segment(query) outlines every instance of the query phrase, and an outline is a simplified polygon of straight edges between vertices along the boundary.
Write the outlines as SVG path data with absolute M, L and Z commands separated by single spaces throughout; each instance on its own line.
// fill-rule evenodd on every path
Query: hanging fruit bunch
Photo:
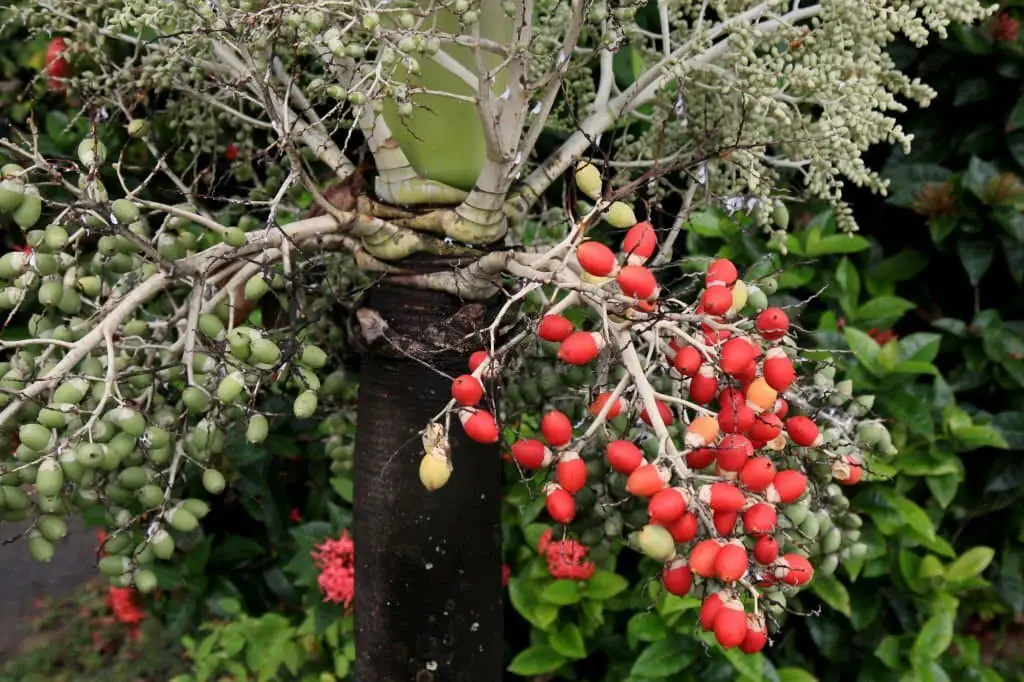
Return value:
M 662 565 L 663 588 L 674 595 L 701 594 L 700 624 L 724 647 L 755 653 L 766 645 L 775 616 L 785 611 L 787 598 L 809 584 L 817 572 L 832 574 L 842 558 L 863 556 L 867 546 L 859 542 L 860 518 L 850 512 L 843 488 L 864 478 L 868 454 L 895 455 L 887 429 L 868 416 L 874 397 L 853 395 L 850 381 L 834 382 L 834 368 L 805 362 L 787 309 L 767 305 L 776 283 L 769 277 L 748 284 L 728 258 L 709 262 L 697 300 L 683 301 L 660 287 L 653 263 L 657 257 L 658 235 L 650 222 L 636 220 L 630 207 L 621 201 L 605 202 L 599 169 L 587 163 L 577 166 L 576 186 L 599 203 L 573 227 L 563 243 L 528 264 L 532 271 L 551 274 L 537 326 L 502 345 L 473 353 L 467 373 L 453 380 L 451 403 L 425 430 L 422 478 L 427 488 L 440 488 L 453 472 L 446 438 L 455 416 L 468 437 L 483 444 L 497 442 L 501 434 L 494 409 L 487 402 L 489 382 L 499 375 L 503 358 L 514 363 L 513 347 L 531 343 L 557 347 L 557 360 L 570 371 L 591 367 L 588 403 L 538 414 L 538 433 L 511 441 L 507 453 L 524 474 L 542 480 L 547 513 L 558 525 L 590 527 L 592 518 L 613 532 L 627 526 L 631 545 Z M 587 237 L 587 224 L 601 214 L 608 223 L 625 231 L 617 249 Z M 564 398 L 580 403 L 578 389 Z M 518 371 L 509 388 L 522 379 Z

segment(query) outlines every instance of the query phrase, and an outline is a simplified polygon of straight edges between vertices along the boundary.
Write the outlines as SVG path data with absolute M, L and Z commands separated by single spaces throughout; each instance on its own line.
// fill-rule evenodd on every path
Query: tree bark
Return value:
M 418 360 L 372 348 L 363 355 L 355 462 L 356 682 L 490 682 L 502 679 L 503 659 L 500 510 L 500 457 L 498 447 L 476 444 L 465 437 L 458 420 L 453 418 L 450 435 L 454 472 L 445 487 L 429 493 L 419 481 L 418 466 L 423 453 L 418 433 L 450 398 L 450 378 L 466 372 L 466 353 L 455 351 L 433 353 Z M 425 330 L 448 323 L 463 304 L 450 295 L 401 287 L 384 281 L 371 290 L 366 304 L 386 320 L 392 332 L 429 344 Z

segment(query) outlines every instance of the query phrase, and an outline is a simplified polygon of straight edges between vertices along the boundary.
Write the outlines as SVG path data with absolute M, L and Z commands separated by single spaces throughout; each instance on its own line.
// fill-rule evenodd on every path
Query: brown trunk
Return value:
M 418 433 L 450 398 L 450 377 L 466 372 L 466 358 L 462 352 L 443 352 L 419 361 L 378 349 L 364 354 L 359 400 L 355 485 L 356 597 L 356 682 L 490 682 L 502 679 L 503 651 L 500 533 L 500 460 L 498 446 L 479 445 L 465 438 L 457 419 L 453 419 L 451 437 L 454 471 L 446 486 L 435 492 L 425 491 L 417 471 L 423 448 Z M 463 306 L 449 295 L 412 289 L 383 282 L 372 291 L 366 304 L 385 319 L 393 332 L 428 342 L 421 336 L 429 326 L 443 326 Z

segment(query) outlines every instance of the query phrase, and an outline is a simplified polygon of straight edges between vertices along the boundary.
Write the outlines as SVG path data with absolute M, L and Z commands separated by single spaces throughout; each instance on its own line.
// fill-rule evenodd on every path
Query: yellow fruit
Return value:
M 420 464 L 419 471 L 420 479 L 426 489 L 430 491 L 439 489 L 445 485 L 450 477 L 452 469 L 450 461 L 447 457 L 433 453 L 426 453 L 422 459 Z

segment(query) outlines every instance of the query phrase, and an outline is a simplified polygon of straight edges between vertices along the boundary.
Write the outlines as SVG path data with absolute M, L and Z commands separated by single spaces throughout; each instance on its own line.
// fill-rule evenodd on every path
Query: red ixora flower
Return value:
M 105 601 L 107 605 L 113 612 L 114 616 L 118 622 L 129 626 L 129 635 L 132 640 L 139 636 L 139 625 L 146 616 L 138 603 L 138 592 L 132 587 L 110 587 Z
M 876 342 L 882 345 L 893 339 L 898 338 L 896 333 L 892 330 L 880 331 L 874 328 L 870 328 L 868 333 Z
M 323 602 L 337 603 L 349 608 L 354 598 L 354 543 L 346 530 L 339 539 L 328 539 L 316 547 L 311 554 L 316 565 L 321 571 L 317 581 L 324 597 Z
M 537 549 L 547 560 L 549 573 L 557 579 L 587 580 L 594 574 L 596 567 L 594 563 L 584 560 L 590 549 L 575 540 L 552 541 L 552 530 L 547 528 L 539 539 Z
M 1020 21 L 1004 11 L 999 13 L 994 19 L 991 28 L 991 35 L 994 40 L 998 41 L 1013 42 L 1017 40 L 1020 32 Z
M 289 518 L 292 522 L 297 523 L 302 523 L 302 517 L 301 513 L 298 508 L 292 508 L 290 511 Z

